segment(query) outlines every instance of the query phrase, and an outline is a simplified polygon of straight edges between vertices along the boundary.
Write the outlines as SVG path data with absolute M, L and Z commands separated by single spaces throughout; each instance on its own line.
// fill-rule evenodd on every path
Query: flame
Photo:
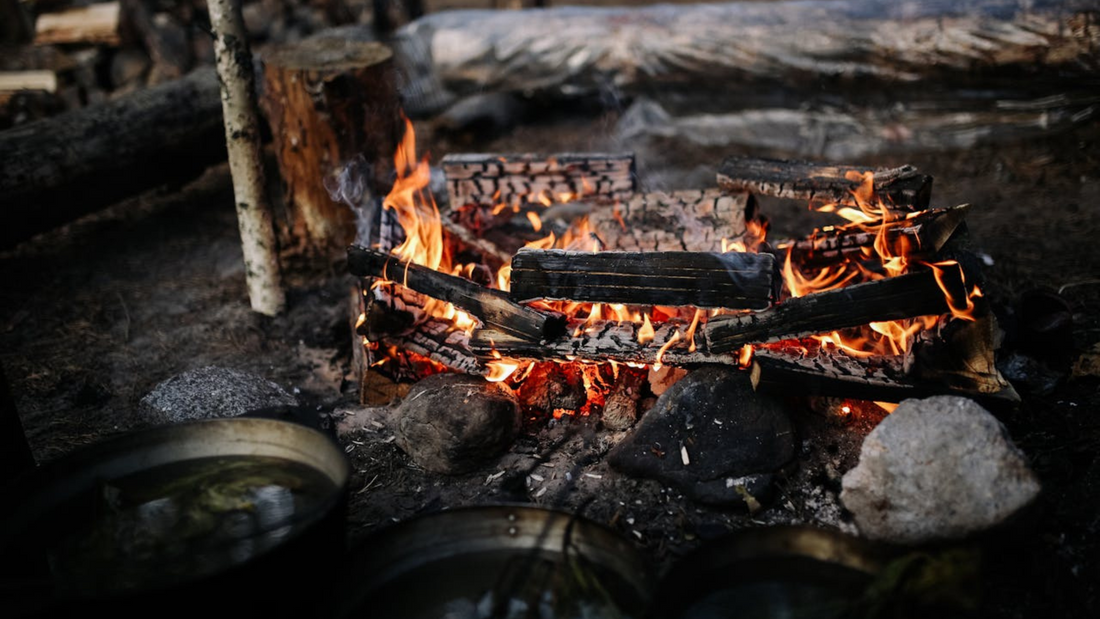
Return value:
M 753 361 L 754 349 L 753 345 L 743 345 L 739 352 L 738 357 L 739 368 L 746 369 L 752 366 Z
M 491 352 L 494 359 L 486 363 L 488 372 L 484 379 L 490 382 L 502 382 L 512 375 L 518 368 L 520 364 L 517 362 L 503 359 L 501 354 L 496 350 L 494 346 Z
M 977 320 L 974 313 L 976 307 L 974 299 L 983 296 L 980 290 L 977 286 L 962 299 L 957 298 L 949 289 L 944 279 L 944 267 L 953 266 L 960 269 L 965 290 L 965 275 L 957 261 L 950 260 L 936 263 L 926 263 L 932 270 L 937 283 L 943 292 L 952 316 L 956 318 L 972 322 Z
M 655 371 L 659 371 L 663 367 L 662 358 L 671 346 L 681 339 L 681 334 L 679 330 L 675 330 L 671 338 L 662 345 L 659 349 L 652 367 Z
M 645 344 L 653 340 L 655 336 L 655 332 L 648 315 L 644 315 L 643 318 L 643 323 L 638 332 L 637 339 L 640 344 Z
M 538 232 L 542 229 L 543 223 L 539 215 L 533 211 L 528 211 L 526 214 L 527 219 L 529 220 L 535 232 Z

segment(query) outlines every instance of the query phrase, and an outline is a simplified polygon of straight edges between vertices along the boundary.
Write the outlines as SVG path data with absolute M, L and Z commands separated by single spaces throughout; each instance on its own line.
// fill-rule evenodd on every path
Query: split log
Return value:
M 613 200 L 627 199 L 635 190 L 634 156 L 629 154 L 564 153 L 549 156 L 531 155 L 464 154 L 447 155 L 441 162 L 447 181 L 450 211 L 471 205 L 490 208 L 500 204 L 518 207 L 526 203 L 540 204 L 540 199 L 555 202 L 562 202 L 586 196 L 596 196 Z M 569 200 L 561 200 L 561 196 L 569 196 Z
M 892 255 L 905 255 L 910 258 L 927 258 L 936 255 L 962 223 L 969 209 L 969 205 L 961 205 L 947 209 L 934 209 L 913 214 L 909 217 L 884 223 L 880 220 L 863 225 L 849 225 L 825 228 L 804 239 L 777 243 L 774 252 L 782 259 L 789 252 L 793 263 L 804 267 L 834 264 L 849 260 L 860 262 L 873 254 L 879 228 L 885 226 L 885 243 Z
M 562 329 L 561 321 L 556 318 L 512 302 L 504 292 L 487 288 L 465 279 L 436 271 L 419 265 L 402 262 L 392 256 L 357 246 L 348 247 L 348 269 L 352 274 L 362 277 L 373 277 L 395 281 L 406 287 L 436 299 L 448 302 L 471 313 L 490 328 L 497 329 L 511 336 L 535 342 L 556 337 Z
M 14 71 L 10 72 L 0 72 L 0 93 L 8 94 L 13 92 L 33 90 L 52 93 L 57 91 L 57 75 L 52 71 Z
M 913 347 L 914 353 L 910 358 L 910 372 L 915 378 L 949 386 L 955 389 L 977 394 L 994 395 L 1003 399 L 1019 399 L 1011 384 L 1002 376 L 995 364 L 994 336 L 998 330 L 995 318 L 984 298 L 977 298 L 975 302 L 974 314 L 976 319 L 972 321 L 956 320 L 943 322 L 935 329 L 921 333 Z
M 121 41 L 119 30 L 121 7 L 119 1 L 95 4 L 68 9 L 60 12 L 38 15 L 34 45 L 67 44 L 88 44 L 118 46 Z
M 602 242 L 604 249 L 632 251 L 690 251 L 697 252 L 720 251 L 722 239 L 733 241 L 741 238 L 746 232 L 746 213 L 755 210 L 751 196 L 745 193 L 728 194 L 715 189 L 643 193 L 636 194 L 623 201 L 597 208 L 589 215 L 590 227 Z
M 261 100 L 274 136 L 276 153 L 285 188 L 286 213 L 279 225 L 283 253 L 326 262 L 342 256 L 347 246 L 355 241 L 356 215 L 351 206 L 334 201 L 324 186 L 324 179 L 361 154 L 368 164 L 367 189 L 375 196 L 387 195 L 392 181 L 394 154 L 403 131 L 392 54 L 383 44 L 340 40 L 332 38 L 317 38 L 275 49 L 263 57 L 264 92 Z
M 706 324 L 704 331 L 711 352 L 719 354 L 737 352 L 743 345 L 775 342 L 878 322 L 949 313 L 950 309 L 933 271 L 921 271 L 900 276 L 887 278 L 789 299 L 767 310 L 752 313 L 714 317 Z M 967 291 L 964 284 L 961 268 L 944 268 L 943 279 L 953 298 L 965 298 Z
M 185 74 L 191 67 L 192 63 L 191 45 L 187 35 L 187 31 L 172 15 L 164 15 L 165 19 L 154 20 L 145 0 L 121 0 L 121 6 L 125 11 L 128 22 L 139 37 L 154 64 L 155 83 L 178 78 Z
M 908 165 L 895 168 L 875 168 L 855 166 L 838 166 L 797 161 L 776 160 L 745 157 L 731 157 L 724 161 L 718 173 L 718 186 L 732 192 L 747 192 L 790 199 L 804 200 L 813 203 L 852 203 L 852 193 L 859 187 L 861 175 L 868 170 L 874 173 L 874 187 L 876 195 L 890 204 L 908 210 L 922 210 L 927 208 L 931 197 L 932 177 L 920 174 L 915 167 Z
M 776 259 L 771 254 L 678 252 L 583 252 L 560 250 L 525 250 L 517 253 L 512 260 L 510 297 L 519 302 L 544 299 L 639 305 L 692 306 L 704 308 L 761 309 L 769 307 L 777 298 L 782 283 Z
M 199 69 L 183 79 L 128 95 L 107 103 L 95 105 L 0 132 L 0 192 L 4 224 L 0 229 L 0 247 L 10 245 L 129 196 L 171 182 L 184 182 L 195 177 L 213 163 L 225 160 L 226 154 L 217 76 L 212 68 Z
M 687 336 L 688 325 L 680 323 L 664 323 L 654 326 L 652 338 L 640 335 L 641 325 L 633 322 L 613 321 L 599 321 L 592 324 L 580 326 L 579 332 L 574 326 L 572 335 L 541 343 L 537 343 L 513 337 L 494 329 L 482 329 L 475 331 L 469 342 L 470 349 L 482 359 L 490 360 L 498 353 L 505 358 L 538 360 L 606 362 L 610 361 L 646 364 L 691 365 L 709 363 L 738 364 L 736 351 L 732 354 L 715 354 L 707 349 L 703 334 L 697 331 L 690 340 Z

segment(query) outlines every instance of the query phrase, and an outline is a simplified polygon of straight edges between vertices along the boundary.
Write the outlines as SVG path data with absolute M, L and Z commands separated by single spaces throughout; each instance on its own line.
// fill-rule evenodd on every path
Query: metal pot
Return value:
M 335 565 L 343 546 L 348 465 L 341 450 L 327 436 L 301 425 L 266 419 L 235 418 L 201 421 L 134 432 L 96 444 L 22 475 L 5 493 L 11 503 L 0 511 L 0 594 L 15 616 L 41 616 L 102 609 L 115 617 L 160 612 L 266 612 L 282 615 L 308 609 L 316 602 L 308 584 L 324 576 L 326 565 Z
M 572 514 L 526 506 L 493 506 L 456 509 L 424 516 L 387 528 L 364 541 L 353 554 L 340 606 L 333 614 L 338 617 L 381 617 L 401 619 L 478 616 L 551 616 L 563 619 L 576 616 L 643 617 L 650 603 L 654 581 L 642 557 L 627 539 L 601 525 Z

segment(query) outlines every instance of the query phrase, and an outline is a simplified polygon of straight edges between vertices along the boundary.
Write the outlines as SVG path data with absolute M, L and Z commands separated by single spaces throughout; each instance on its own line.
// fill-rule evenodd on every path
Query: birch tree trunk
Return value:
M 215 36 L 215 51 L 218 74 L 221 82 L 221 92 L 228 156 L 232 177 L 250 301 L 253 310 L 269 316 L 278 314 L 286 303 L 281 283 L 271 208 L 265 196 L 259 127 L 253 86 L 254 80 L 252 58 L 247 41 L 239 4 L 234 0 L 209 0 L 208 5 L 212 29 Z

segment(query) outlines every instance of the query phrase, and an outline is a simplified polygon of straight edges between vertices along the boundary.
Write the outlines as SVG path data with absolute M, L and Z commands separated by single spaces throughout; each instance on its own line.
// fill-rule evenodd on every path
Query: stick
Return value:
M 286 303 L 281 284 L 271 209 L 265 195 L 260 136 L 254 95 L 252 59 L 247 40 L 239 5 L 235 0 L 209 0 L 208 5 L 215 42 L 215 52 L 221 88 L 226 141 L 234 191 L 251 307 L 254 311 L 271 316 L 280 313 Z
M 541 299 L 560 299 L 576 301 L 641 305 L 690 306 L 708 308 L 761 309 L 769 307 L 776 300 L 781 283 L 775 258 L 771 254 L 679 252 L 583 252 L 559 250 L 521 250 L 512 259 L 510 298 L 520 302 Z
M 448 302 L 471 313 L 490 327 L 517 338 L 535 342 L 556 337 L 563 329 L 562 321 L 511 301 L 505 293 L 484 287 L 465 279 L 436 271 L 420 265 L 402 262 L 395 257 L 358 246 L 350 246 L 348 250 L 348 271 L 360 277 L 373 277 L 391 280 L 425 295 Z

